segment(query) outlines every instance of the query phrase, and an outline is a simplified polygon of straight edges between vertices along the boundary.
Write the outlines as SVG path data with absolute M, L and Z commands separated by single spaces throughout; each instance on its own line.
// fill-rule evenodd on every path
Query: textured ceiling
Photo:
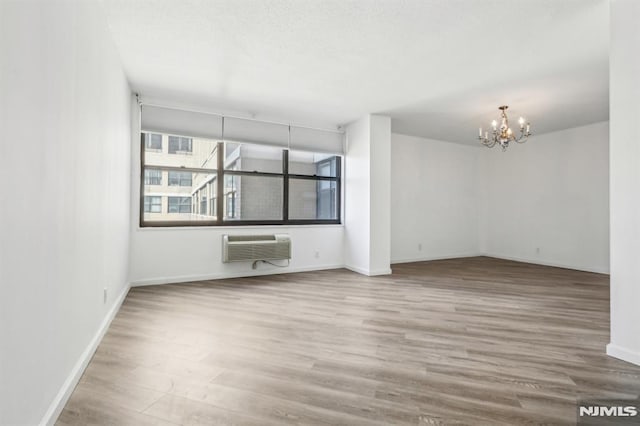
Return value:
M 608 119 L 608 0 L 208 0 L 102 0 L 131 86 L 148 100 L 233 114 L 325 127 L 347 123 L 369 112 L 391 115 L 394 132 L 459 142 L 476 143 L 477 128 L 497 117 L 497 106 L 508 103 L 514 119 L 521 114 L 531 120 L 534 133 L 542 133 Z

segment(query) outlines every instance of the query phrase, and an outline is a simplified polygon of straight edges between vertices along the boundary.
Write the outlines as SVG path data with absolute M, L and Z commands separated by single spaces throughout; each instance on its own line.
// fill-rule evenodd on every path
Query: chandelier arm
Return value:
M 497 142 L 497 140 L 495 139 L 491 140 L 487 139 L 488 140 L 483 140 L 482 142 L 486 147 L 491 148 L 495 146 Z
M 514 139 L 515 142 L 522 144 L 526 142 L 530 134 L 524 133 L 526 132 L 521 132 L 521 134 L 519 138 L 518 139 Z

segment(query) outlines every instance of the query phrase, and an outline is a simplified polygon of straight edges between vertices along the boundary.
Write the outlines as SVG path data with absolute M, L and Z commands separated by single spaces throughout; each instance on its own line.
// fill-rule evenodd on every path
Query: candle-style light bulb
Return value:
M 520 117 L 519 120 L 520 127 L 521 129 L 524 128 L 525 120 L 523 117 Z
M 497 121 L 495 120 L 493 120 L 491 124 L 494 130 L 496 130 L 497 126 Z
M 529 133 L 530 133 L 530 123 L 527 123 L 526 128 L 526 132 Z
M 511 128 L 508 128 L 507 131 L 507 135 L 510 136 L 512 135 L 512 131 Z
M 481 126 L 479 129 L 479 138 L 482 138 L 483 131 Z

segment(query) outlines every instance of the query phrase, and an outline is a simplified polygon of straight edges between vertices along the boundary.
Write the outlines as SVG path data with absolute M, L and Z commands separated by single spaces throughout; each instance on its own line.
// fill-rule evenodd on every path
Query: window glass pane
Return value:
M 162 206 L 161 197 L 157 196 L 144 196 L 144 213 L 161 213 Z
M 207 199 L 206 195 L 203 195 L 199 196 L 199 209 L 198 213 L 202 215 L 207 215 L 208 204 L 207 203 Z
M 145 149 L 144 156 L 144 164 L 147 166 L 158 166 L 179 167 L 194 168 L 215 169 L 217 166 L 217 141 L 208 139 L 196 138 L 192 138 L 170 135 L 156 135 L 168 142 L 166 148 L 154 150 Z M 150 134 L 145 134 L 145 140 L 148 140 Z
M 184 153 L 192 153 L 192 138 L 176 136 L 168 136 L 168 150 L 169 154 Z
M 224 222 L 243 221 L 283 221 L 283 208 L 287 208 L 290 220 L 336 220 L 340 218 L 338 194 L 339 156 L 298 151 L 289 151 L 288 174 L 301 176 L 289 178 L 289 206 L 284 206 L 283 148 L 239 142 L 224 142 L 225 150 L 218 152 L 218 141 L 206 139 L 155 133 L 143 133 L 143 222 L 214 222 L 219 218 Z M 224 151 L 224 171 L 216 171 L 218 158 Z M 217 194 L 218 178 L 222 179 L 223 194 Z M 235 175 L 230 171 L 243 172 L 258 172 L 245 175 Z M 261 173 L 276 174 L 281 176 L 260 175 Z M 222 211 L 217 211 L 219 201 Z
M 193 172 L 172 171 L 168 171 L 168 186 L 185 186 L 192 187 L 192 178 Z
M 146 133 L 144 135 L 145 149 L 150 150 L 162 150 L 162 135 L 160 134 Z
M 147 185 L 162 185 L 162 171 L 158 169 L 150 169 L 146 168 L 145 170 L 144 179 L 144 184 Z
M 150 222 L 159 221 L 216 221 L 216 194 L 217 188 L 215 171 L 204 173 L 187 172 L 159 169 L 145 169 L 144 202 L 144 221 Z M 160 181 L 157 185 L 150 182 Z
M 337 205 L 337 182 L 326 180 L 296 179 L 290 177 L 289 184 L 289 219 L 296 220 L 334 220 L 338 218 Z
M 281 148 L 252 144 L 225 142 L 225 170 L 254 171 L 276 173 L 283 173 L 282 163 L 283 149 Z
M 215 174 L 204 174 L 194 173 L 193 187 L 194 209 L 193 213 L 203 220 L 213 220 L 216 216 L 216 196 L 217 186 L 216 182 L 217 178 Z
M 335 155 L 311 153 L 296 151 L 289 151 L 289 174 L 309 175 L 312 176 L 314 175 L 328 177 L 337 177 L 337 158 Z
M 256 176 L 240 176 L 227 174 L 224 178 L 224 220 L 281 220 L 283 208 L 283 177 Z
M 172 214 L 179 213 L 177 214 L 186 213 L 191 213 L 192 207 L 192 197 L 181 197 L 169 196 L 168 199 L 168 213 Z

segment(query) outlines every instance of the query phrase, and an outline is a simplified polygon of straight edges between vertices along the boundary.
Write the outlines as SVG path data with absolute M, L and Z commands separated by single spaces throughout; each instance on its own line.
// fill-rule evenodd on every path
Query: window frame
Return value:
M 325 176 L 297 174 L 290 174 L 288 169 L 289 163 L 289 149 L 282 148 L 282 173 L 252 171 L 230 170 L 224 168 L 225 154 L 225 142 L 217 142 L 217 169 L 209 169 L 145 165 L 144 158 L 144 136 L 146 132 L 141 132 L 140 181 L 140 201 L 139 224 L 140 228 L 187 227 L 207 227 L 262 226 L 330 225 L 342 225 L 342 159 L 341 155 L 336 155 L 335 176 Z M 216 197 L 211 197 L 215 200 L 216 220 L 161 221 L 144 221 L 144 171 L 145 167 L 187 172 L 216 174 Z M 283 178 L 283 186 L 282 219 L 276 220 L 225 220 L 224 214 L 225 210 L 224 181 L 225 175 L 279 177 Z M 321 181 L 336 181 L 336 209 L 337 215 L 336 219 L 289 219 L 289 179 Z

